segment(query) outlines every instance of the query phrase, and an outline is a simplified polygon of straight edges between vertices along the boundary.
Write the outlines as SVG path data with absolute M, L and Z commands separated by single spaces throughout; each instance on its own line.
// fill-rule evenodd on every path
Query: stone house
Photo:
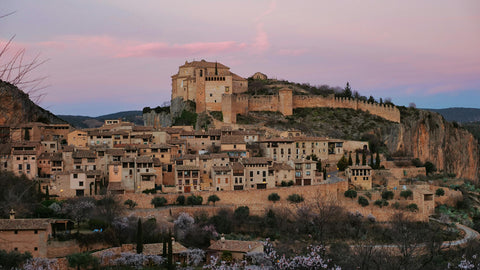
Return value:
M 307 160 L 303 159 L 303 160 L 293 160 L 295 172 L 295 185 L 304 186 L 314 185 L 319 183 L 321 180 L 316 177 L 316 162 L 311 160 Z
M 38 142 L 27 141 L 29 142 L 16 142 L 12 143 L 11 148 L 11 153 L 10 157 L 11 159 L 12 169 L 15 175 L 20 176 L 23 174 L 27 176 L 30 179 L 34 179 L 38 174 L 37 163 L 37 159 L 40 154 L 41 150 L 41 144 Z
M 234 261 L 241 261 L 245 259 L 245 255 L 250 252 L 254 252 L 263 253 L 265 248 L 261 242 L 253 241 L 228 240 L 223 237 L 219 240 L 215 241 L 211 244 L 207 250 L 207 258 L 211 258 L 211 256 L 215 256 L 221 259 L 223 252 L 230 252 Z
M 8 251 L 17 251 L 21 253 L 27 252 L 31 253 L 33 257 L 47 257 L 47 244 L 49 239 L 52 234 L 52 225 L 51 227 L 52 220 L 48 219 L 15 219 L 14 216 L 9 219 L 0 219 L 0 249 Z
M 200 190 L 201 185 L 200 184 L 200 170 L 198 166 L 184 165 L 175 165 L 175 185 L 178 193 L 188 193 Z
M 227 191 L 232 190 L 232 168 L 229 166 L 213 166 L 211 169 L 211 173 L 213 188 L 216 191 Z
M 350 184 L 354 185 L 356 188 L 364 190 L 368 190 L 372 189 L 372 181 L 373 171 L 371 167 L 367 166 L 354 165 L 348 167 L 345 172 L 347 178 Z
M 268 169 L 272 164 L 272 160 L 267 158 L 257 157 L 253 157 L 251 158 L 241 159 L 240 162 L 244 167 L 245 169 L 246 186 L 245 184 L 246 189 L 264 189 L 271 188 L 275 187 L 275 180 L 273 176 L 268 174 Z

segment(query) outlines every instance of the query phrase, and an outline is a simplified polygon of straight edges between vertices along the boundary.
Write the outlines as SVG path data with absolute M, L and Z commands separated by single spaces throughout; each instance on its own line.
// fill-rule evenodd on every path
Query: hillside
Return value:
M 424 109 L 431 111 L 436 112 L 440 114 L 448 121 L 455 121 L 460 123 L 475 122 L 479 122 L 480 120 L 480 109 L 474 108 L 446 108 L 444 109 Z
M 50 112 L 40 107 L 30 100 L 29 96 L 12 84 L 0 80 L 0 125 L 15 126 L 23 123 L 32 122 L 40 122 L 48 124 L 62 124 L 66 122 Z
M 438 170 L 455 174 L 459 177 L 478 180 L 479 152 L 478 142 L 471 133 L 455 124 L 448 122 L 439 114 L 427 111 L 410 108 L 400 107 L 401 115 L 401 123 L 394 123 L 365 112 L 348 109 L 314 108 L 295 109 L 292 116 L 284 116 L 278 113 L 266 112 L 257 112 L 246 115 L 238 115 L 238 124 L 250 124 L 261 125 L 280 130 L 298 129 L 309 135 L 355 140 L 368 140 L 373 151 L 378 149 L 389 157 L 399 156 L 412 159 L 419 158 L 422 162 L 429 161 L 435 164 Z
M 134 123 L 137 125 L 143 125 L 142 111 L 125 111 L 99 116 L 95 117 L 83 116 L 63 115 L 59 115 L 60 118 L 66 121 L 72 125 L 77 128 L 94 128 L 99 127 L 103 124 L 105 119 L 120 119 Z

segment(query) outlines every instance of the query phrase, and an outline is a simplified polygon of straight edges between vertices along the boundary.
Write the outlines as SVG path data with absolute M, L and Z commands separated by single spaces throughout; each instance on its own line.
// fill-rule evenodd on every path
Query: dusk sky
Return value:
M 247 78 L 259 70 L 270 77 L 315 85 L 345 86 L 347 81 L 363 95 L 379 98 L 390 97 L 395 104 L 407 105 L 411 102 L 422 108 L 471 107 L 480 108 L 480 0 L 369 1 L 365 0 L 313 1 L 193 0 L 160 1 L 156 0 L 1 0 L 0 15 L 16 12 L 0 20 L 0 42 L 4 42 L 16 35 L 11 49 L 26 48 L 28 58 L 36 55 L 49 60 L 35 72 L 34 76 L 47 76 L 45 96 L 40 105 L 56 114 L 66 114 L 94 116 L 128 110 L 140 110 L 146 106 L 154 107 L 162 104 L 170 99 L 171 77 L 185 61 L 199 60 L 218 61 L 230 67 L 232 72 Z

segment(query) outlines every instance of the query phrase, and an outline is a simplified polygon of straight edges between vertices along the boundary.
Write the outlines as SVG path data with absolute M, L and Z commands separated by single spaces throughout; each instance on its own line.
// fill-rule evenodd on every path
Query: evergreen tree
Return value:
M 348 166 L 348 161 L 344 155 L 343 154 L 341 158 L 337 164 L 338 170 L 341 171 L 345 171 L 345 170 Z
M 321 159 L 318 159 L 317 164 L 317 171 L 320 171 L 318 172 L 322 171 L 322 163 Z
M 353 165 L 353 162 L 351 153 L 350 151 L 348 161 L 348 165 L 351 166 Z
M 23 130 L 25 131 L 24 136 L 24 140 L 26 141 L 30 141 L 30 134 L 28 129 Z
M 142 223 L 140 217 L 138 220 L 137 227 L 136 244 L 137 244 L 136 249 L 137 253 L 139 254 L 143 253 L 143 236 Z
M 373 153 L 371 153 L 370 156 L 370 165 L 373 169 L 374 167 L 374 162 Z
M 373 96 L 370 96 L 368 100 L 369 103 L 375 103 L 375 98 L 374 100 Z
M 327 178 L 327 171 L 325 167 L 323 170 L 323 177 L 325 181 Z
M 359 165 L 360 163 L 360 161 L 358 152 L 356 152 L 355 161 L 355 165 Z
M 362 165 L 365 166 L 366 164 L 366 155 L 364 150 L 362 153 Z
M 347 82 L 346 86 L 343 93 L 344 97 L 348 98 L 352 98 L 352 91 L 350 87 L 349 82 Z
M 172 243 L 173 245 L 171 233 L 169 233 L 168 246 L 167 266 L 167 267 L 169 270 L 173 270 L 175 268 L 173 264 L 173 248 Z

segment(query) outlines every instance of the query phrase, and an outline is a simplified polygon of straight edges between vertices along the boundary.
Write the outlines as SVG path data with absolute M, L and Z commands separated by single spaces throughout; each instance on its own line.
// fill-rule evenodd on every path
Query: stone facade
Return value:
M 208 62 L 202 59 L 201 61 L 185 62 L 185 64 L 179 67 L 178 73 L 172 76 L 172 100 L 180 96 L 183 100 L 195 101 L 196 105 L 196 112 L 200 113 L 207 110 L 212 111 L 222 111 L 222 96 L 237 93 L 242 93 L 248 91 L 248 81 L 245 79 L 231 72 L 229 67 L 216 62 Z

